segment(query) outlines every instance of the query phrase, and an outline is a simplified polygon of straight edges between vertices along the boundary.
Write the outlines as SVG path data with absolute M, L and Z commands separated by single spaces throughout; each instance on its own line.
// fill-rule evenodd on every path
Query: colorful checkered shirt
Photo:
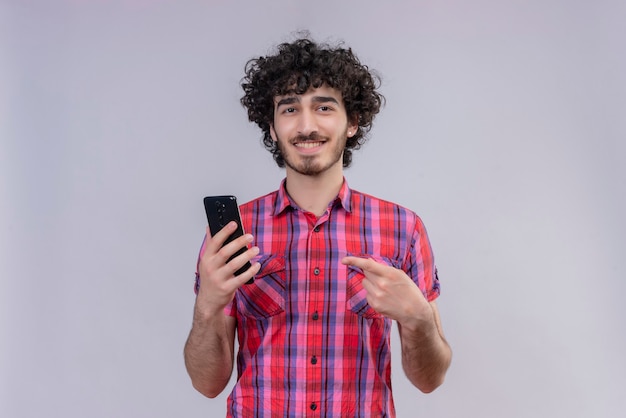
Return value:
M 402 207 L 350 189 L 345 181 L 337 197 L 320 217 L 302 210 L 288 197 L 284 180 L 279 190 L 240 206 L 245 231 L 253 234 L 260 253 L 258 260 L 262 266 L 253 284 L 241 286 L 225 312 L 236 317 L 239 348 L 237 359 L 238 380 L 227 402 L 228 417 L 378 417 L 395 417 L 391 386 L 391 364 L 390 333 L 392 321 L 376 312 L 368 305 L 362 283 L 363 273 L 358 269 L 340 263 L 345 255 L 367 257 L 403 270 L 411 277 L 430 302 L 439 296 L 439 285 L 431 249 L 424 225 L 416 214 Z

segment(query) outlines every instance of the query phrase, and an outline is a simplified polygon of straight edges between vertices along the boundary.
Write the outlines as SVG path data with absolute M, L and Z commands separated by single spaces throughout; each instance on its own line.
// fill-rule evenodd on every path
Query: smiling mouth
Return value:
M 309 141 L 305 142 L 299 142 L 294 144 L 295 146 L 299 148 L 303 148 L 308 149 L 318 147 L 322 145 L 324 143 L 322 142 L 318 142 Z

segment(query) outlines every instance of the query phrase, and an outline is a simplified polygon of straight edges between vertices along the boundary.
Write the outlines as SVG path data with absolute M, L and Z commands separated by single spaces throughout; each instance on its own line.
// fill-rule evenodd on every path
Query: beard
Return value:
M 333 144 L 330 138 L 318 135 L 315 131 L 308 136 L 302 135 L 293 138 L 286 143 L 277 137 L 277 146 L 284 160 L 286 166 L 298 173 L 303 175 L 316 176 L 321 174 L 329 169 L 343 159 L 343 153 L 348 135 L 342 135 L 343 141 L 340 137 L 335 141 L 330 150 L 325 150 L 324 155 L 296 155 L 296 153 L 291 154 L 288 145 L 296 142 L 308 141 L 313 142 L 324 141 L 325 144 Z

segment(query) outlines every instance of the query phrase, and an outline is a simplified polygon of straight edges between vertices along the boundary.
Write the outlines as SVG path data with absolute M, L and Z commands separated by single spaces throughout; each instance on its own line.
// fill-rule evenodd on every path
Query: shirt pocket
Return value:
M 362 282 L 365 276 L 361 269 L 353 266 L 348 266 L 347 284 L 346 293 L 346 302 L 347 310 L 362 317 L 369 319 L 378 319 L 385 317 L 373 309 L 367 302 L 366 291 L 363 287 Z M 377 262 L 393 267 L 397 267 L 393 260 L 386 257 L 363 254 L 350 254 L 348 255 L 363 258 L 370 258 Z
M 248 317 L 261 319 L 271 317 L 284 312 L 286 283 L 285 278 L 285 260 L 283 256 L 273 255 L 263 255 L 254 260 L 261 264 L 261 268 L 255 277 L 253 284 L 245 284 L 238 289 L 237 294 L 237 307 L 240 313 Z

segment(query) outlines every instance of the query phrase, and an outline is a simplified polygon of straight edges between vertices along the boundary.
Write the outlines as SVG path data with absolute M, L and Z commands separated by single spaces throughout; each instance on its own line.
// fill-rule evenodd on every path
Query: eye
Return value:
M 327 112 L 332 110 L 333 109 L 329 106 L 321 106 L 317 109 L 323 112 Z

